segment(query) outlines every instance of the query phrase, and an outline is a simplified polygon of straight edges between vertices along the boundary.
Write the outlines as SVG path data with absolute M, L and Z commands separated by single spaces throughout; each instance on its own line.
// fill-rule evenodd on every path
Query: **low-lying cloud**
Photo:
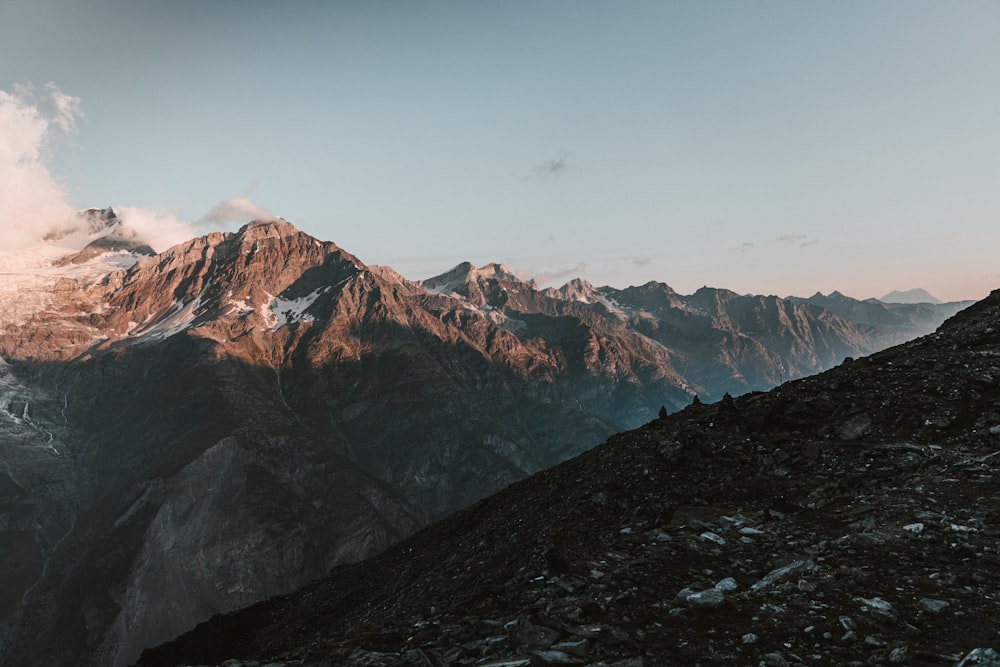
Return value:
M 221 202 L 212 207 L 210 211 L 194 222 L 184 221 L 168 211 L 116 205 L 115 209 L 121 218 L 123 226 L 134 231 L 136 235 L 158 251 L 162 251 L 174 245 L 182 243 L 208 231 L 216 231 L 235 224 L 241 224 L 254 220 L 272 220 L 276 217 L 266 209 L 245 198 L 233 198 Z
M 247 198 L 233 198 L 221 202 L 215 206 L 206 214 L 199 219 L 197 224 L 201 227 L 216 225 L 223 225 L 235 222 L 245 222 L 251 220 L 271 220 L 276 217 L 268 210 L 255 204 Z
M 181 220 L 168 211 L 126 206 L 115 206 L 115 210 L 121 219 L 123 227 L 134 231 L 137 237 L 145 242 L 155 250 L 160 252 L 172 246 L 188 240 L 198 235 L 195 225 Z

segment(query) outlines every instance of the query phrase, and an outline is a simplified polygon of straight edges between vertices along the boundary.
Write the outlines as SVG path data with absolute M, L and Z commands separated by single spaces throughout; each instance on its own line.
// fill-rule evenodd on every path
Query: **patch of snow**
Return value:
M 197 311 L 201 305 L 199 297 L 186 304 L 175 299 L 170 309 L 166 314 L 148 325 L 144 323 L 142 327 L 129 335 L 151 340 L 163 340 L 183 331 L 191 328 L 198 314 Z
M 431 294 L 439 294 L 457 296 L 454 293 L 458 287 L 467 283 L 474 279 L 475 268 L 469 262 L 464 262 L 457 265 L 443 274 L 416 282 L 425 291 Z
M 425 291 L 431 294 L 439 294 L 450 295 L 456 297 L 460 296 L 453 293 L 456 286 L 448 283 L 442 283 L 430 286 L 421 285 L 421 288 Z
M 272 330 L 298 321 L 315 321 L 314 317 L 305 311 L 322 295 L 331 287 L 322 287 L 305 296 L 295 299 L 285 299 L 280 297 L 272 297 L 269 293 L 270 300 L 266 307 L 262 308 L 262 313 Z
M 494 315 L 499 315 L 503 319 L 497 318 L 490 318 L 501 328 L 519 336 L 525 333 L 528 329 L 527 322 L 506 316 L 499 311 L 494 311 Z
M 607 297 L 599 293 L 595 293 L 597 300 L 603 305 L 613 312 L 624 313 L 626 309 L 618 303 L 615 299 Z
M 70 279 L 82 287 L 88 287 L 96 283 L 110 272 L 131 267 L 141 256 L 123 251 L 109 251 L 81 264 L 68 264 L 56 267 L 53 262 L 80 249 L 59 243 L 41 242 L 32 246 L 14 251 L 0 253 L 0 320 L 5 324 L 23 324 L 33 315 L 42 311 L 54 309 L 58 306 L 54 287 L 61 279 Z
M 278 319 L 271 309 L 271 304 L 276 298 L 268 292 L 264 291 L 267 301 L 261 304 L 259 312 L 262 317 L 269 328 L 274 329 L 278 327 L 277 323 Z
M 505 266 L 501 264 L 490 264 L 477 268 L 468 262 L 463 262 L 443 274 L 417 282 L 417 285 L 430 294 L 439 294 L 461 299 L 466 298 L 455 291 L 466 284 L 477 283 L 483 280 L 516 281 L 516 276 Z
M 238 315 L 242 315 L 246 313 L 253 312 L 255 308 L 242 299 L 238 300 L 230 298 L 226 304 L 234 308 L 228 312 L 231 313 L 235 310 Z

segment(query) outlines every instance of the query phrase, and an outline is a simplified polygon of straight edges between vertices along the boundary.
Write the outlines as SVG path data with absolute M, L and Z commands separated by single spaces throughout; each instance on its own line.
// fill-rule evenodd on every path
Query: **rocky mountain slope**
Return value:
M 667 285 L 656 282 L 621 290 L 605 287 L 599 290 L 600 297 L 624 310 L 631 328 L 670 347 L 675 356 L 675 364 L 685 376 L 713 390 L 702 395 L 710 401 L 719 400 L 725 393 L 736 394 L 770 388 L 785 381 L 830 368 L 848 356 L 861 356 L 907 339 L 906 334 L 890 326 L 855 320 L 824 309 L 772 296 L 740 295 L 725 289 L 702 288 L 689 296 L 679 295 Z
M 684 379 L 689 390 L 710 401 L 731 394 L 770 388 L 782 382 L 828 369 L 849 356 L 861 356 L 933 331 L 941 322 L 973 302 L 910 306 L 862 302 L 834 293 L 827 298 L 819 295 L 806 299 L 738 294 L 729 290 L 705 287 L 690 295 L 681 295 L 664 283 L 653 282 L 629 288 L 596 287 L 578 278 L 559 288 L 539 289 L 518 279 L 500 264 L 477 269 L 467 262 L 438 277 L 420 283 L 432 292 L 452 295 L 486 312 L 523 337 L 540 336 L 550 338 L 545 329 L 556 318 L 580 320 L 593 330 L 613 334 L 623 339 L 651 342 L 667 351 L 670 366 Z M 633 355 L 651 354 L 633 350 Z
M 144 653 L 140 666 L 189 664 L 526 666 L 575 664 L 604 665 L 956 665 L 996 664 L 998 594 L 993 584 L 1000 575 L 1000 473 L 1000 295 L 999 291 L 949 320 L 937 333 L 772 390 L 698 405 L 615 437 L 579 457 L 522 481 L 418 533 L 370 561 L 342 567 L 298 592 L 213 619 L 168 645 Z
M 367 266 L 334 244 L 316 240 L 283 221 L 255 222 L 234 233 L 202 236 L 155 255 L 108 210 L 85 213 L 84 248 L 67 252 L 61 237 L 42 254 L 3 258 L 0 285 L 0 543 L 4 556 L 0 578 L 0 662 L 12 665 L 122 665 L 210 616 L 295 588 L 337 566 L 374 554 L 457 508 L 587 449 L 613 433 L 650 420 L 662 405 L 675 412 L 700 394 L 706 401 L 806 374 L 882 346 L 899 334 L 887 328 L 851 322 L 814 306 L 707 289 L 685 298 L 660 283 L 618 291 L 574 282 L 559 290 L 539 290 L 497 264 L 479 269 L 466 265 L 422 284 L 406 281 L 388 268 Z

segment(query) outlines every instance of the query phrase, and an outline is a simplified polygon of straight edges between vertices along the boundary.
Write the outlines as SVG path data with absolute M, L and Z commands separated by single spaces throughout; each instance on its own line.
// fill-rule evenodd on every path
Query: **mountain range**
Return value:
M 599 447 L 514 485 L 418 533 L 371 560 L 338 568 L 300 591 L 211 619 L 173 642 L 144 653 L 139 666 L 208 665 L 485 666 L 605 665 L 619 667 L 662 665 L 946 665 L 962 667 L 998 665 L 996 613 L 1000 598 L 994 584 L 1000 573 L 1000 477 L 997 456 L 1000 439 L 1000 290 L 947 321 L 937 333 L 774 389 L 688 408 L 613 437 Z
M 108 209 L 84 212 L 83 247 L 66 248 L 63 238 L 50 238 L 39 252 L 0 257 L 0 529 L 4 559 L 0 576 L 1 660 L 10 665 L 127 665 L 144 649 L 175 637 L 201 620 L 296 588 L 332 569 L 378 553 L 425 526 L 519 480 L 589 449 L 610 435 L 649 421 L 658 413 L 770 387 L 925 333 L 965 304 L 897 306 L 841 314 L 807 300 L 745 295 L 706 287 L 687 297 L 658 282 L 620 290 L 575 280 L 559 288 L 541 289 L 498 264 L 477 268 L 465 263 L 429 281 L 409 282 L 387 267 L 369 266 L 334 244 L 310 237 L 283 220 L 253 222 L 234 233 L 211 233 L 156 254 Z

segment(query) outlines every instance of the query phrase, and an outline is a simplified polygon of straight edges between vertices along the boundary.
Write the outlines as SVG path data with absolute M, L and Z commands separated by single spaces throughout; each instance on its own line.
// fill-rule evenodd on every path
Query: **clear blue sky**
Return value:
M 920 286 L 945 299 L 980 298 L 1000 282 L 1000 3 L 895 1 L 609 2 L 315 2 L 0 0 L 0 91 L 51 82 L 80 101 L 81 114 L 72 133 L 50 137 L 45 162 L 75 207 L 117 205 L 167 210 L 183 220 L 196 221 L 222 200 L 243 197 L 371 263 L 390 264 L 409 278 L 428 277 L 466 259 L 478 264 L 497 260 L 553 283 L 578 275 L 598 284 L 624 286 L 656 279 L 687 293 L 705 284 L 743 292 L 804 295 L 837 289 L 859 298 Z

